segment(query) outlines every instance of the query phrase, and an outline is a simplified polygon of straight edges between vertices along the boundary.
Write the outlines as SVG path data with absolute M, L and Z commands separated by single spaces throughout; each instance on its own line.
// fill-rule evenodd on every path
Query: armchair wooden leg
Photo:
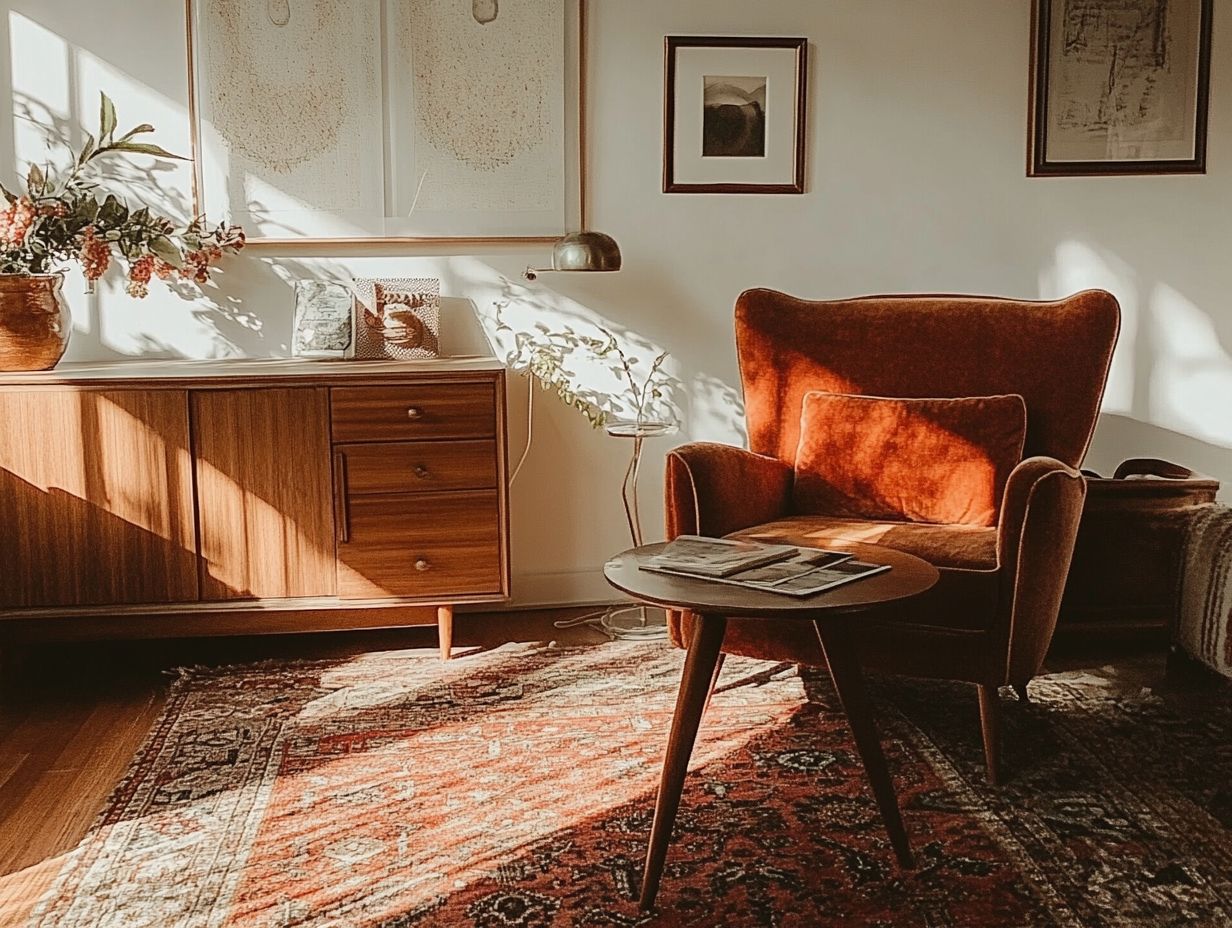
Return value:
M 449 661 L 451 657 L 453 630 L 453 606 L 440 606 L 437 610 L 437 619 L 440 651 L 442 661 Z
M 983 743 L 988 779 L 992 785 L 998 785 L 1000 781 L 999 761 L 1000 747 L 1000 701 L 997 685 L 979 685 L 979 700 Z

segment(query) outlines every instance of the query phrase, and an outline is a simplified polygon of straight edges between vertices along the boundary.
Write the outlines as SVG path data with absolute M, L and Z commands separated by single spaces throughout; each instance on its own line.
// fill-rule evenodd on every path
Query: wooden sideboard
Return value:
M 505 371 L 492 359 L 447 359 L 438 361 L 353 363 L 289 361 L 141 362 L 66 366 L 45 374 L 0 374 L 0 641 L 250 634 L 438 623 L 442 656 L 449 657 L 454 605 L 505 601 L 510 593 Z

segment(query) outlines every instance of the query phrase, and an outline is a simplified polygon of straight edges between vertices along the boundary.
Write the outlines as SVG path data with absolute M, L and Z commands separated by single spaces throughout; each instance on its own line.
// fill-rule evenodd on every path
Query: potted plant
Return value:
M 245 243 L 242 229 L 224 224 L 211 227 L 199 216 L 183 227 L 145 207 L 130 208 L 121 197 L 102 189 L 97 179 L 106 160 L 131 154 L 186 160 L 140 138 L 155 130 L 145 123 L 117 137 L 117 111 L 107 95 L 102 93 L 98 138 L 89 135 L 66 169 L 31 165 L 22 195 L 0 185 L 0 358 L 0 371 L 48 370 L 56 366 L 67 347 L 71 324 L 62 289 L 64 266 L 79 261 L 91 290 L 115 260 L 126 266 L 128 294 L 136 298 L 146 297 L 152 276 L 201 284 L 209 280 L 210 270 L 225 254 L 239 251 Z

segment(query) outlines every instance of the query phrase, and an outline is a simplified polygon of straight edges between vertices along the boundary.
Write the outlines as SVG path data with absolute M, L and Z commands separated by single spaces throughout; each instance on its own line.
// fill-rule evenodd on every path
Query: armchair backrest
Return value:
M 736 337 L 751 450 L 794 463 L 804 394 L 813 390 L 874 396 L 941 398 L 1019 393 L 1027 406 L 1027 436 L 1023 456 L 1047 455 L 1077 468 L 1084 457 L 1094 429 L 1119 328 L 1119 304 L 1106 291 L 1090 290 L 1056 302 L 1023 301 L 989 297 L 937 295 L 877 296 L 835 301 L 808 301 L 760 288 L 740 295 L 735 310 Z

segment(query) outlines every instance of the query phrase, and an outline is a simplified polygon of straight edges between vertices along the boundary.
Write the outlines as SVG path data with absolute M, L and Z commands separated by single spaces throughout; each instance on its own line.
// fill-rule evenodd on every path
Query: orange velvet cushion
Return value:
M 795 512 L 883 520 L 990 526 L 997 522 L 1001 496 L 1010 473 L 1021 460 L 1026 431 L 1026 406 L 1020 395 L 939 399 L 897 399 L 813 392 L 804 396 L 800 441 L 796 456 L 793 507 Z

